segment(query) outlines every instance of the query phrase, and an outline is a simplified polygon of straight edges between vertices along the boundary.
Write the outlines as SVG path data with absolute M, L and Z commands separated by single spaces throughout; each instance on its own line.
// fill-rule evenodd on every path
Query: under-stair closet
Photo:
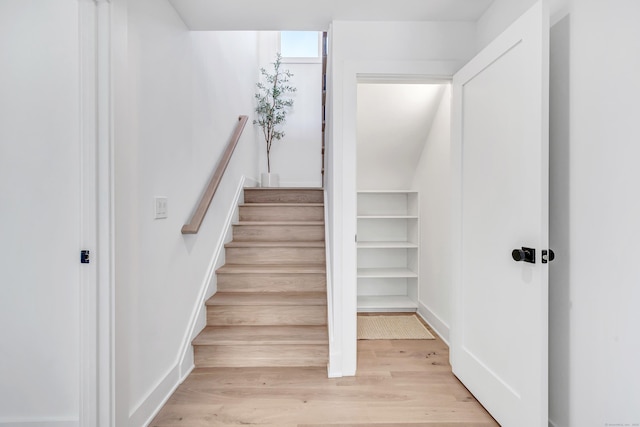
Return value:
M 357 103 L 357 264 L 358 312 L 418 312 L 425 318 L 429 317 L 430 296 L 435 288 L 446 284 L 442 282 L 434 283 L 438 274 L 433 267 L 434 243 L 447 237 L 433 236 L 438 228 L 445 229 L 449 226 L 443 220 L 449 209 L 446 199 L 448 170 L 449 164 L 448 150 L 449 88 L 447 83 L 408 83 L 400 81 L 380 81 L 379 75 L 375 80 L 364 80 L 358 83 Z

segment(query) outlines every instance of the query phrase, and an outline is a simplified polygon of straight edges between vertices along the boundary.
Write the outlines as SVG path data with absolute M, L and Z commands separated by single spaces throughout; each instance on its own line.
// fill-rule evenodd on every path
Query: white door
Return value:
M 85 38 L 84 25 L 95 22 L 95 15 L 86 16 L 84 10 L 98 7 L 92 2 L 25 2 L 16 0 L 0 2 L 0 120 L 0 323 L 0 425 L 91 425 L 91 410 L 95 419 L 97 393 L 95 376 L 97 367 L 95 262 L 80 265 L 80 249 L 90 249 L 95 257 L 96 199 L 95 183 L 91 178 L 96 174 L 95 115 L 89 101 L 97 89 L 86 86 L 95 57 L 85 58 L 85 49 L 93 53 L 95 39 Z
M 547 408 L 548 264 L 541 263 L 541 251 L 548 248 L 548 10 L 538 3 L 454 76 L 453 142 L 454 176 L 454 285 L 455 291 L 453 323 L 451 329 L 451 361 L 454 373 L 503 427 L 547 426 L 548 422 Z M 535 264 L 512 259 L 512 251 L 523 247 L 535 248 Z

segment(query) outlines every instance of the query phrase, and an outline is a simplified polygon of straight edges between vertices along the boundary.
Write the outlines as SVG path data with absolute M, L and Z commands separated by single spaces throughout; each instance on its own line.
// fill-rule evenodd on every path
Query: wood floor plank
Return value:
M 493 423 L 481 423 L 473 422 L 469 423 L 465 422 L 460 423 L 460 422 L 440 422 L 436 423 L 403 423 L 402 427 L 480 427 L 493 426 Z M 297 427 L 357 427 L 370 426 L 373 424 L 367 423 L 332 424 L 327 424 L 323 423 L 321 424 L 298 424 Z M 399 425 L 396 423 L 375 423 L 375 427 L 395 427 Z
M 260 426 L 333 427 L 361 426 L 494 427 L 498 425 L 451 372 L 447 347 L 439 338 L 435 340 L 358 341 L 358 371 L 355 377 L 328 379 L 325 368 L 197 368 L 177 390 L 150 425 L 159 427 L 194 426 L 229 426 L 252 425 Z

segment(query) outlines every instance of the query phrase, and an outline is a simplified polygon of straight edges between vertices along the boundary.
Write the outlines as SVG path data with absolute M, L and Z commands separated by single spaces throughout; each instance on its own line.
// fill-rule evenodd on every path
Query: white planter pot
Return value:
M 279 187 L 279 175 L 275 173 L 262 173 L 261 176 L 261 186 L 264 187 Z

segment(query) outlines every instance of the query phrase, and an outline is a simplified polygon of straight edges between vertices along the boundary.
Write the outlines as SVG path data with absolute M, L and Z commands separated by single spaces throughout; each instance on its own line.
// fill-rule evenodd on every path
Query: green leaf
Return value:
M 276 59 L 273 63 L 273 73 L 269 73 L 265 68 L 260 67 L 260 73 L 263 77 L 263 81 L 259 81 L 256 85 L 258 91 L 253 95 L 257 101 L 255 111 L 258 119 L 253 120 L 253 124 L 262 128 L 265 139 L 268 161 L 268 166 L 270 169 L 270 153 L 271 145 L 274 140 L 280 140 L 285 134 L 281 127 L 285 122 L 288 111 L 294 104 L 293 99 L 285 97 L 290 93 L 295 93 L 298 89 L 288 84 L 293 74 L 288 70 L 284 69 L 280 70 L 281 62 L 281 55 L 277 54 Z

